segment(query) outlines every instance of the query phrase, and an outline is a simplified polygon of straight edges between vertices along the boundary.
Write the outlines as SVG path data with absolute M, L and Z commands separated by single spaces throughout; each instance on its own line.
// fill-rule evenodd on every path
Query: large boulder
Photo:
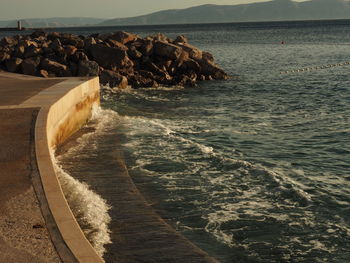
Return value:
M 59 38 L 63 46 L 64 45 L 69 45 L 74 46 L 79 49 L 84 48 L 84 40 L 75 35 L 71 34 L 61 34 L 61 36 Z
M 77 48 L 75 46 L 71 45 L 67 45 L 65 46 L 64 47 L 64 51 L 67 56 L 72 56 L 77 50 Z
M 229 78 L 229 77 L 219 66 L 212 62 L 204 59 L 203 59 L 199 61 L 198 62 L 201 68 L 201 73 L 207 76 L 213 76 L 211 77 L 217 80 L 225 80 Z
M 148 70 L 149 70 L 155 75 L 156 75 L 157 80 L 162 81 L 160 82 L 164 83 L 172 79 L 172 78 L 168 73 L 162 69 L 161 69 L 155 64 L 151 62 L 148 62 L 146 66 Z
M 100 75 L 100 80 L 101 84 L 106 85 L 108 84 L 110 88 L 111 87 L 115 87 L 119 88 L 124 89 L 126 88 L 128 84 L 128 80 L 126 77 L 119 74 L 113 71 L 109 70 L 103 70 Z
M 41 69 L 42 70 L 39 70 L 37 75 L 40 77 L 47 78 L 49 77 L 49 73 L 45 70 Z
M 91 45 L 89 49 L 89 53 L 92 59 L 96 61 L 99 65 L 105 68 L 109 69 L 128 68 L 133 66 L 133 65 L 132 61 L 128 58 L 126 51 L 118 48 L 113 48 L 104 46 L 100 44 L 93 44 L 95 45 Z
M 84 39 L 84 50 L 86 51 L 90 50 L 89 49 L 92 45 L 96 44 L 96 41 L 94 37 L 86 37 L 88 38 Z
M 0 51 L 0 63 L 4 62 L 5 60 L 10 59 L 10 55 L 6 52 L 4 51 Z
M 16 58 L 11 58 L 7 60 L 6 61 L 5 63 L 7 71 L 11 72 L 15 73 L 13 72 L 18 72 L 23 61 L 22 59 L 18 58 L 14 57 Z
M 47 39 L 50 40 L 54 40 L 60 37 L 61 34 L 57 32 L 51 32 L 47 34 Z
M 187 37 L 183 35 L 179 35 L 173 42 L 174 44 L 183 43 L 188 43 L 188 39 Z
M 188 53 L 190 58 L 197 60 L 198 60 L 202 59 L 203 53 L 201 50 L 187 43 L 181 43 L 183 42 L 175 44 L 178 46 Z
M 126 32 L 122 31 L 118 31 L 118 32 L 111 33 L 99 35 L 99 38 L 103 40 L 109 39 L 111 40 L 115 40 L 123 44 L 126 44 L 130 42 L 135 41 L 138 37 L 139 36 Z
M 48 34 L 44 31 L 36 30 L 38 31 L 34 31 L 30 36 L 32 38 L 37 38 L 42 37 L 46 38 Z
M 31 45 L 26 48 L 25 49 L 24 56 L 23 54 L 24 58 L 27 58 L 37 56 L 41 53 L 42 50 L 34 45 Z
M 20 45 L 22 45 L 26 48 L 31 47 L 29 46 L 33 46 L 37 48 L 39 46 L 37 42 L 32 40 L 24 40 L 20 42 Z
M 70 58 L 70 60 L 76 63 L 79 63 L 81 61 L 87 61 L 89 60 L 87 56 L 84 52 L 80 51 L 78 51 L 74 53 Z
M 25 48 L 23 45 L 17 45 L 14 51 L 13 56 L 21 58 L 24 58 Z
M 79 61 L 78 68 L 78 76 L 98 76 L 99 74 L 99 66 L 95 61 L 91 61 L 87 60 L 87 61 L 81 60 L 83 61 Z
M 40 58 L 38 57 L 34 57 L 36 58 L 28 58 L 24 59 L 22 63 L 21 64 L 21 71 L 23 74 L 30 75 L 36 75 L 38 70 L 38 67 L 40 63 Z
M 142 45 L 138 45 L 138 50 L 145 56 L 151 56 L 153 53 L 154 48 L 153 41 L 151 40 L 146 40 L 148 39 L 144 40 L 141 44 Z
M 122 50 L 127 51 L 128 49 L 128 47 L 121 43 L 115 40 L 111 39 L 107 39 L 106 41 L 105 39 L 105 44 L 106 42 L 108 46 L 111 47 L 117 48 Z
M 190 71 L 197 73 L 197 74 L 201 72 L 201 68 L 198 62 L 192 59 L 187 59 L 189 60 L 184 61 L 182 65 L 181 64 L 181 69 L 184 71 L 192 72 Z
M 9 37 L 5 37 L 1 39 L 0 44 L 0 45 L 5 46 L 5 45 L 12 46 L 16 45 L 18 43 L 18 39 L 17 41 L 14 37 L 7 36 Z
M 162 41 L 155 41 L 154 48 L 154 54 L 155 54 L 162 57 L 169 58 L 175 60 L 177 60 L 180 56 L 182 52 L 182 50 L 179 46 L 169 43 Z
M 50 48 L 54 51 L 56 51 L 62 48 L 62 44 L 60 40 L 59 39 L 55 39 L 49 44 L 49 48 Z
M 67 68 L 67 66 L 59 63 L 55 61 L 46 58 L 42 60 L 41 65 L 42 69 L 46 70 L 46 71 L 55 73 L 58 77 L 59 76 L 66 74 Z
M 146 88 L 153 87 L 158 87 L 159 85 L 156 80 L 153 79 L 140 74 L 134 74 L 128 76 L 128 80 L 130 84 L 133 88 L 139 88 L 148 87 Z
M 127 52 L 130 58 L 131 57 L 133 59 L 137 60 L 141 58 L 142 57 L 142 53 L 137 50 L 135 46 L 131 46 L 128 50 Z

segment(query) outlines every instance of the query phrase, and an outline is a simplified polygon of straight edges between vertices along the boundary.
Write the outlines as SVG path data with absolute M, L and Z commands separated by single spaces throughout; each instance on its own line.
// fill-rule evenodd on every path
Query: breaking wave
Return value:
M 74 215 L 85 235 L 100 256 L 102 257 L 105 251 L 104 245 L 111 243 L 110 232 L 108 226 L 111 220 L 108 211 L 110 207 L 103 198 L 90 189 L 88 185 L 75 179 L 66 172 L 56 163 L 55 166 L 56 173 L 67 201 Z
M 66 171 L 61 167 L 60 162 L 63 156 L 57 156 L 54 160 L 54 166 L 63 191 L 70 207 L 73 213 L 85 235 L 97 252 L 102 257 L 105 252 L 106 252 L 105 245 L 110 244 L 111 240 L 109 226 L 111 219 L 109 212 L 111 208 L 103 198 L 92 190 L 91 190 L 89 185 L 74 178 Z M 93 107 L 92 114 L 90 121 L 91 125 L 94 127 L 93 132 L 87 132 L 77 139 L 77 144 L 69 148 L 63 155 L 73 155 L 78 154 L 81 149 L 88 146 L 92 148 L 96 147 L 93 142 L 94 137 L 99 136 L 106 127 L 115 123 L 110 120 L 119 116 L 114 111 L 103 110 L 99 107 Z

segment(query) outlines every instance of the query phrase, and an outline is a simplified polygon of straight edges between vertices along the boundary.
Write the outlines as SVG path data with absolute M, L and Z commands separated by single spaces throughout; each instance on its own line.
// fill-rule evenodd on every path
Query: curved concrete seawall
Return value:
M 69 257 L 63 261 L 94 262 L 103 262 L 84 235 L 69 207 L 63 193 L 54 169 L 52 160 L 53 156 L 52 150 L 82 126 L 88 120 L 91 115 L 92 106 L 99 104 L 99 85 L 98 78 L 88 80 L 76 79 L 72 79 L 64 81 L 41 93 L 39 97 L 30 99 L 27 103 L 32 103 L 37 100 L 42 101 L 45 103 L 39 112 L 37 119 L 35 130 L 35 143 L 37 163 L 42 183 L 49 209 L 58 228 L 57 236 L 61 235 L 70 252 L 56 246 L 61 257 Z M 59 238 L 58 239 L 55 243 L 60 243 Z
M 31 172 L 22 178 L 17 175 L 21 173 L 13 173 L 9 168 L 7 173 L 0 174 L 0 190 L 6 189 L 11 197 L 19 197 L 18 187 L 9 188 L 8 186 L 15 183 L 7 181 L 14 177 L 17 187 L 22 180 L 23 190 L 32 187 L 29 181 L 33 184 L 45 223 L 56 251 L 63 262 L 103 262 L 84 235 L 81 229 L 73 215 L 65 198 L 54 169 L 53 158 L 53 150 L 57 146 L 82 126 L 90 117 L 93 106 L 99 104 L 99 83 L 98 78 L 82 78 L 54 79 L 46 80 L 20 75 L 5 73 L 0 73 L 0 97 L 4 99 L 0 103 L 0 113 L 8 119 L 13 117 L 14 121 L 8 120 L 9 124 L 3 130 L 13 129 L 16 135 L 16 128 L 26 129 L 30 130 L 26 135 L 29 141 L 33 141 L 32 149 L 25 152 L 19 157 L 13 153 L 14 158 L 1 157 L 0 166 L 7 167 L 9 163 L 16 167 L 16 163 L 21 164 L 24 158 L 31 164 Z M 25 127 L 18 127 L 19 115 L 23 115 L 23 110 L 28 116 L 32 116 Z M 13 254 L 18 250 L 26 249 L 9 240 L 5 247 L 0 245 L 1 250 L 8 250 L 6 246 L 13 248 Z M 28 254 L 33 256 L 35 262 L 46 262 L 43 258 L 35 258 L 36 251 L 29 250 Z M 9 150 L 18 151 L 23 146 L 20 141 L 18 145 L 8 145 Z M 30 262 L 27 256 L 23 255 L 23 259 L 17 258 L 15 262 Z M 0 260 L 12 260 L 14 255 L 5 255 Z M 0 232 L 0 240 L 6 240 L 6 234 Z M 4 206 L 5 214 L 10 210 L 6 202 Z M 6 140 L 17 139 L 8 134 L 10 138 L 5 138 Z M 33 229 L 39 227 L 33 224 Z M 13 218 L 14 222 L 20 218 Z M 3 156 L 7 155 L 3 150 Z M 22 238 L 28 241 L 26 237 Z
M 0 135 L 0 191 L 3 197 L 0 201 L 0 262 L 39 262 L 96 263 L 104 262 L 86 238 L 75 218 L 66 200 L 56 173 L 53 153 L 55 149 L 89 120 L 94 106 L 98 106 L 100 102 L 98 77 L 90 78 L 44 79 L 21 75 L 0 72 Z M 112 231 L 117 237 L 114 243 L 119 249 L 110 262 L 127 262 L 131 263 L 146 262 L 196 262 L 217 263 L 217 261 L 198 248 L 167 224 L 149 205 L 138 190 L 130 177 L 120 153 L 117 157 L 114 177 L 116 189 L 114 189 L 116 198 L 114 205 L 119 212 L 112 223 Z M 19 207 L 18 203 L 23 203 L 22 207 L 33 207 L 31 211 Z M 19 225 L 23 224 L 27 225 L 22 233 Z M 38 229 L 43 229 L 42 234 L 38 236 Z M 36 244 L 38 237 L 41 241 L 40 245 Z M 23 218 L 30 218 L 23 223 Z

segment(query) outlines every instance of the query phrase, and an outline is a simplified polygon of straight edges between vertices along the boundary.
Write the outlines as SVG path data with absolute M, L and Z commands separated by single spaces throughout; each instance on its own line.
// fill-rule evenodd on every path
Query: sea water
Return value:
M 227 81 L 198 82 L 198 87 L 125 90 L 113 95 L 103 96 L 102 113 L 87 127 L 91 132 L 81 137 L 70 150 L 59 156 L 59 163 L 71 176 L 86 183 L 110 205 L 111 226 L 115 215 L 113 189 L 119 186 L 114 183 L 113 170 L 116 151 L 122 151 L 131 177 L 149 202 L 164 219 L 195 244 L 222 262 L 322 262 L 345 263 L 350 261 L 350 69 L 346 62 L 350 61 L 350 21 L 325 21 L 321 22 L 288 22 L 139 27 L 121 29 L 144 36 L 159 32 L 171 37 L 181 34 L 186 35 L 192 44 L 213 54 L 217 63 L 233 77 Z M 106 244 L 105 260 L 109 263 L 119 248 L 113 245 L 114 233 L 109 233 L 112 244 Z M 121 28 L 86 29 L 72 29 L 73 33 L 85 34 L 117 30 Z

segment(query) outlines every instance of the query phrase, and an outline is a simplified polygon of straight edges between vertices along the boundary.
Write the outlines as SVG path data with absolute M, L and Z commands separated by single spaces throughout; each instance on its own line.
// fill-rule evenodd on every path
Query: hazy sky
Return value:
M 110 18 L 127 17 L 141 15 L 156 11 L 167 9 L 184 8 L 204 4 L 240 4 L 256 2 L 265 2 L 269 0 L 0 0 L 0 20 L 4 20 L 26 18 L 68 17 L 78 16 L 79 17 L 89 17 Z M 306 0 L 294 0 L 300 2 Z

